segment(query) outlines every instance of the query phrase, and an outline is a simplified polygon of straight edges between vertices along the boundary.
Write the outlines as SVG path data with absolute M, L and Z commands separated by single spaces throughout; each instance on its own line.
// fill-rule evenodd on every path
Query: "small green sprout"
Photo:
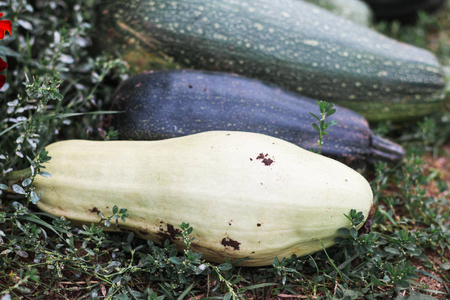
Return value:
M 320 123 L 313 123 L 312 126 L 318 133 L 319 135 L 318 145 L 318 149 L 317 153 L 321 153 L 323 142 L 323 137 L 331 132 L 326 130 L 332 126 L 337 124 L 337 121 L 326 121 L 326 118 L 334 114 L 336 111 L 333 104 L 325 101 L 317 101 L 320 111 L 320 117 L 315 114 L 311 112 L 309 113 Z

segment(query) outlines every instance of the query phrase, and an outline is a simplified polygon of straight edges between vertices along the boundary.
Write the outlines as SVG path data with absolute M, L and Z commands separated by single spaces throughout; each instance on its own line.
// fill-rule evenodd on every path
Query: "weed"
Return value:
M 317 131 L 319 135 L 318 144 L 318 148 L 317 153 L 321 153 L 323 142 L 323 137 L 332 131 L 327 131 L 328 128 L 337 124 L 337 121 L 326 121 L 326 118 L 334 114 L 336 111 L 333 104 L 325 101 L 316 101 L 319 107 L 320 113 L 320 117 L 310 111 L 310 113 L 319 123 L 312 123 L 313 128 Z

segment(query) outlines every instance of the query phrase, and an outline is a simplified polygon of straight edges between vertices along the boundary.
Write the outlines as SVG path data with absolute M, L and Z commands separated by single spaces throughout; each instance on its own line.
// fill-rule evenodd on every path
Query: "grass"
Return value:
M 128 76 L 127 66 L 121 59 L 96 53 L 90 48 L 90 35 L 93 31 L 95 0 L 42 1 L 33 5 L 25 0 L 0 1 L 0 11 L 14 23 L 13 34 L 0 41 L 0 56 L 8 58 L 7 83 L 0 94 L 0 299 L 200 299 L 411 299 L 448 299 L 450 295 L 450 266 L 449 195 L 450 169 L 449 114 L 448 110 L 412 123 L 393 124 L 389 122 L 372 125 L 375 131 L 402 144 L 408 152 L 404 161 L 394 167 L 378 162 L 365 175 L 371 182 L 376 204 L 372 219 L 358 232 L 355 227 L 361 222 L 361 215 L 354 211 L 348 213 L 352 229 L 341 229 L 337 245 L 309 256 L 275 259 L 270 267 L 246 268 L 227 263 L 218 265 L 204 261 L 201 254 L 190 250 L 192 227 L 181 222 L 178 238 L 183 240 L 187 249 L 180 254 L 169 240 L 162 247 L 135 237 L 133 233 L 107 233 L 103 228 L 114 222 L 123 222 L 128 217 L 126 207 L 116 207 L 101 217 L 99 223 L 88 226 L 75 226 L 68 221 L 39 211 L 35 205 L 42 195 L 33 186 L 34 176 L 47 175 L 41 165 L 48 160 L 44 146 L 56 140 L 73 138 L 103 140 L 114 139 L 116 132 L 98 126 L 111 100 L 110 96 L 117 84 Z M 406 26 L 395 23 L 377 25 L 377 29 L 400 40 L 428 48 L 436 54 L 443 65 L 450 65 L 450 8 L 435 16 L 421 15 L 416 26 Z

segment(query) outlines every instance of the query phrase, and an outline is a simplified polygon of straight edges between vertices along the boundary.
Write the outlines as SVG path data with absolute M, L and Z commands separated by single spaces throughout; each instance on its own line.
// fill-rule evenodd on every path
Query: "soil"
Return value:
M 448 249 L 442 254 L 437 251 L 428 250 L 425 254 L 428 257 L 433 269 L 423 267 L 423 261 L 414 258 L 411 262 L 417 269 L 431 274 L 439 280 L 419 272 L 419 277 L 416 281 L 427 289 L 442 292 L 443 294 L 428 293 L 429 295 L 434 297 L 437 299 L 449 299 L 450 295 L 450 288 L 448 280 L 450 276 L 450 270 L 442 268 L 443 263 L 449 263 L 450 259 L 450 253 Z M 443 145 L 441 153 L 436 157 L 431 154 L 427 154 L 423 157 L 426 163 L 425 169 L 428 171 L 436 170 L 439 174 L 439 178 L 445 181 L 450 189 L 450 141 L 447 144 Z M 450 190 L 440 193 L 434 181 L 427 187 L 427 192 L 430 196 L 443 198 L 447 200 L 444 205 L 448 205 L 450 198 Z M 447 224 L 450 223 L 450 219 L 447 219 Z

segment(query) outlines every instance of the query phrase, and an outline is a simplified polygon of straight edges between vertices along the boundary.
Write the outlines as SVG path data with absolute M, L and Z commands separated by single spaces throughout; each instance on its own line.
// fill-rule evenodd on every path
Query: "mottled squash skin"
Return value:
M 170 64 L 175 63 L 182 67 L 231 72 L 273 83 L 281 87 L 314 99 L 326 100 L 352 109 L 365 116 L 369 121 L 410 119 L 426 115 L 439 109 L 443 102 L 445 86 L 442 69 L 436 58 L 431 52 L 390 39 L 366 27 L 361 26 L 311 4 L 296 0 L 223 0 L 219 1 L 201 0 L 128 0 L 108 0 L 102 2 L 99 25 L 101 41 L 99 45 L 102 49 L 119 51 L 139 65 L 139 70 L 150 70 L 143 58 L 149 53 L 162 58 Z
M 316 101 L 281 89 L 275 86 L 260 81 L 226 73 L 189 70 L 162 70 L 143 73 L 124 81 L 114 94 L 112 110 L 123 112 L 112 115 L 112 124 L 119 132 L 119 139 L 146 140 L 158 140 L 214 130 L 228 130 L 260 133 L 280 138 L 300 146 L 305 149 L 317 149 L 318 134 L 311 125 L 318 122 L 310 113 L 321 115 Z M 372 133 L 366 120 L 360 115 L 345 108 L 336 106 L 337 112 L 326 120 L 337 120 L 337 125 L 330 128 L 331 134 L 324 137 L 323 154 L 341 161 L 353 167 L 363 167 L 365 163 L 380 160 L 395 162 L 400 161 L 404 154 L 403 148 Z
M 366 26 L 371 26 L 373 18 L 373 13 L 370 7 L 364 2 L 360 0 L 304 0 L 305 1 L 317 5 L 330 11 L 353 22 Z
M 117 227 L 113 224 L 108 230 L 133 230 L 139 237 L 150 239 L 159 244 L 169 238 L 182 250 L 184 244 L 177 235 L 180 231 L 178 225 L 185 221 L 194 228 L 192 250 L 204 253 L 204 258 L 214 262 L 222 262 L 250 258 L 241 265 L 254 266 L 270 265 L 276 256 L 280 259 L 295 254 L 301 256 L 313 253 L 334 244 L 340 227 L 350 228 L 351 224 L 345 216 L 352 209 L 360 211 L 367 217 L 373 202 L 372 191 L 368 182 L 359 173 L 336 161 L 303 149 L 285 141 L 256 133 L 211 131 L 193 135 L 158 141 L 88 141 L 76 140 L 54 143 L 46 148 L 52 158 L 45 166 L 51 177 L 37 176 L 34 182 L 36 189 L 43 192 L 43 197 L 37 204 L 40 209 L 82 224 L 96 223 L 100 220 L 98 213 L 109 216 L 114 205 L 128 209 L 129 217 Z

